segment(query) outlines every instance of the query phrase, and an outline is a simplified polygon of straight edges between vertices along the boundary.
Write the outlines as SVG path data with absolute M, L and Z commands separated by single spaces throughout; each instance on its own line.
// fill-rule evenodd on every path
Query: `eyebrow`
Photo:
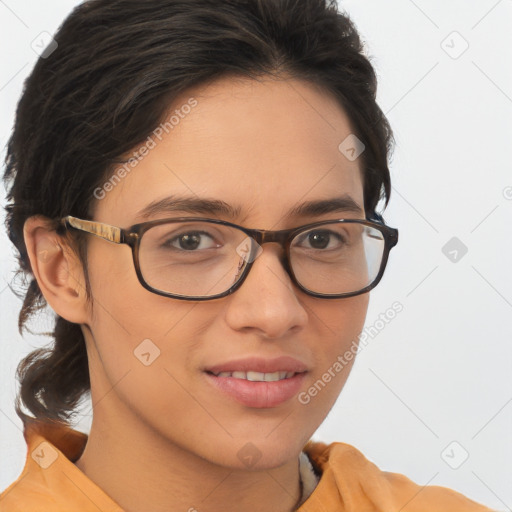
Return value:
M 362 208 L 353 198 L 346 194 L 345 195 L 328 199 L 309 201 L 301 204 L 291 209 L 287 214 L 289 217 L 298 216 L 319 216 L 330 213 L 344 213 L 349 212 L 363 215 L 364 213 Z
M 181 196 L 170 196 L 159 200 L 153 201 L 142 209 L 136 213 L 136 218 L 144 220 L 155 215 L 166 213 L 181 212 L 195 214 L 225 216 L 235 219 L 240 217 L 242 210 L 241 206 L 233 206 L 223 201 L 218 199 Z M 363 215 L 364 212 L 361 206 L 349 195 L 346 194 L 342 196 L 326 199 L 307 201 L 290 209 L 285 217 L 310 217 L 319 216 L 330 213 L 344 213 L 349 212 Z

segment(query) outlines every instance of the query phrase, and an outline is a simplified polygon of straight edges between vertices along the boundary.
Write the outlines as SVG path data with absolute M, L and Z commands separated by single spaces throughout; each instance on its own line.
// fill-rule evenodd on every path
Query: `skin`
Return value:
M 88 351 L 94 412 L 89 440 L 77 466 L 128 512 L 181 510 L 216 511 L 292 511 L 300 497 L 298 456 L 303 446 L 320 425 L 335 402 L 349 374 L 351 363 L 305 406 L 294 398 L 275 408 L 251 409 L 218 392 L 204 380 L 203 367 L 248 356 L 273 357 L 291 355 L 309 367 L 301 391 L 307 390 L 349 348 L 363 328 L 370 295 L 366 294 L 346 299 L 324 300 L 306 295 L 292 284 L 279 259 L 281 248 L 276 244 L 266 244 L 245 282 L 234 294 L 214 301 L 190 302 L 162 297 L 143 289 L 135 275 L 130 248 L 89 235 L 88 262 L 93 301 L 86 301 L 84 276 L 80 262 L 61 237 L 46 227 L 45 219 L 39 216 L 26 220 L 25 238 L 34 275 L 49 305 L 61 316 L 82 326 Z M 193 96 L 199 103 L 114 189 L 94 205 L 94 220 L 126 228 L 139 221 L 135 213 L 154 200 L 176 193 L 220 199 L 242 209 L 238 218 L 218 217 L 250 228 L 285 229 L 321 220 L 341 218 L 364 218 L 363 186 L 359 159 L 352 163 L 341 154 L 337 147 L 352 131 L 349 120 L 335 100 L 312 85 L 295 80 L 253 80 L 226 78 L 186 92 L 172 107 L 177 109 Z M 314 217 L 287 217 L 287 211 L 301 202 L 338 196 L 347 193 L 362 207 L 361 213 L 332 213 Z M 147 337 L 162 351 L 150 366 L 143 365 L 132 352 Z M 253 443 L 262 457 L 249 469 L 236 455 L 248 443 Z M 162 218 L 189 214 L 173 213 L 151 217 Z

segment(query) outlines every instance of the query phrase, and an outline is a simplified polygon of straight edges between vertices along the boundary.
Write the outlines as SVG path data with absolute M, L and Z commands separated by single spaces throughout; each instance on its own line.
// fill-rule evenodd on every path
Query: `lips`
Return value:
M 231 377 L 239 379 L 247 380 L 255 382 L 273 382 L 293 377 L 297 372 L 275 371 L 277 372 L 268 373 L 252 371 L 245 372 L 243 371 L 236 371 L 234 372 L 221 372 L 218 374 L 214 374 L 218 377 Z
M 308 370 L 307 366 L 303 363 L 296 359 L 288 356 L 282 356 L 274 359 L 267 359 L 254 357 L 236 360 L 218 364 L 205 368 L 207 372 L 212 373 L 216 375 L 227 372 L 231 373 L 236 372 L 258 372 L 263 373 L 286 372 L 301 373 Z
M 205 369 L 207 381 L 214 386 L 216 390 L 234 399 L 245 406 L 255 408 L 267 408 L 276 407 L 286 402 L 298 393 L 308 369 L 306 365 L 296 359 L 286 356 L 273 359 L 250 358 L 235 360 L 215 365 Z

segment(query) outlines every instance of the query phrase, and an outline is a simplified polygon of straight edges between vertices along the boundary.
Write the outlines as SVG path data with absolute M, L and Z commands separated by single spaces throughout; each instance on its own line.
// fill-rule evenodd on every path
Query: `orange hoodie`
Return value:
M 419 486 L 403 475 L 381 471 L 360 452 L 350 445 L 343 443 L 327 444 L 309 441 L 304 448 L 314 468 L 321 476 L 316 488 L 296 512 L 487 512 L 491 510 L 449 489 L 436 486 Z M 27 458 L 23 472 L 0 496 L 0 512 L 123 512 L 120 506 L 73 464 L 79 457 L 87 441 L 87 435 L 65 426 L 48 424 L 40 424 L 27 427 L 24 434 L 27 442 Z

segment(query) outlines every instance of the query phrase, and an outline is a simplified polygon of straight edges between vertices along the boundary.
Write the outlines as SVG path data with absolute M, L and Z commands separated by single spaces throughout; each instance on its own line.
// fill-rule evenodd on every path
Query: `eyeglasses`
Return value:
M 156 294 L 177 299 L 200 301 L 224 297 L 232 293 L 241 286 L 265 243 L 279 243 L 284 250 L 280 260 L 295 285 L 308 295 L 325 299 L 350 297 L 368 292 L 378 284 L 384 273 L 390 249 L 398 243 L 398 230 L 372 220 L 354 219 L 327 220 L 285 230 L 276 231 L 248 229 L 226 221 L 205 218 L 183 217 L 151 221 L 137 224 L 125 229 L 102 223 L 66 216 L 59 221 L 65 227 L 87 232 L 114 243 L 131 246 L 136 274 L 143 287 Z

